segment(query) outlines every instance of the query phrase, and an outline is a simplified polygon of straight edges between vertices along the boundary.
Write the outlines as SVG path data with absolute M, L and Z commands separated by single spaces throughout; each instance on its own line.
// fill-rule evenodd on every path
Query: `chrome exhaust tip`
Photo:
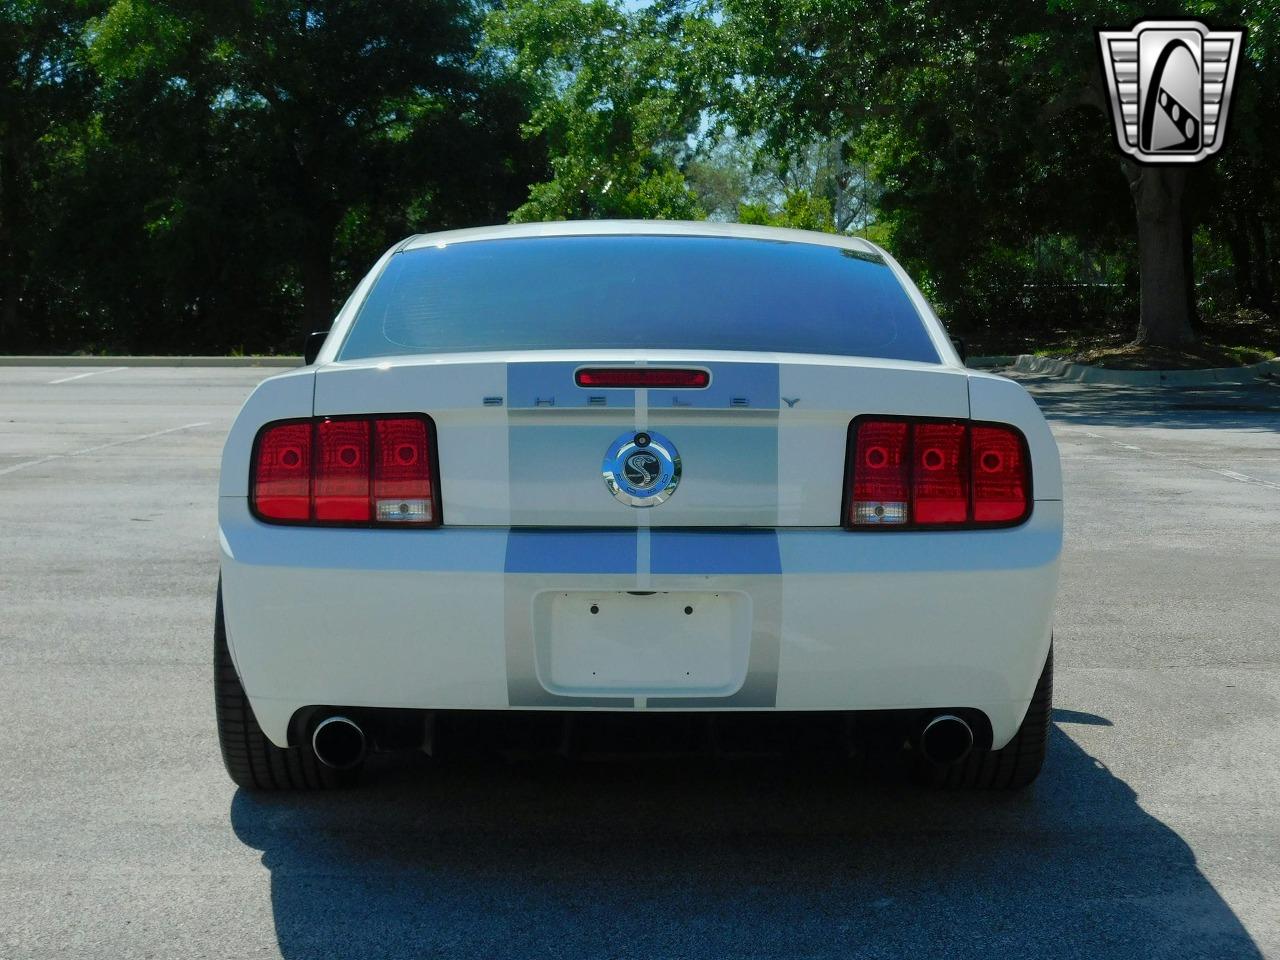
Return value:
M 367 740 L 361 727 L 349 718 L 341 715 L 328 717 L 317 725 L 312 735 L 312 749 L 321 763 L 334 769 L 345 770 L 355 767 L 363 760 L 367 751 Z
M 952 714 L 940 714 L 927 721 L 920 734 L 920 744 L 923 754 L 930 762 L 942 766 L 947 766 L 960 762 L 969 754 L 974 742 L 973 731 L 966 721 Z

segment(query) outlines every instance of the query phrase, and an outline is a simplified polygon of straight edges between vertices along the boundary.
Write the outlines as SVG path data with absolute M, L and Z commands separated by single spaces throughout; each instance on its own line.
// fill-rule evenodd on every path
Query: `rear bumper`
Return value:
M 220 500 L 220 536 L 225 615 L 231 652 L 259 722 L 273 742 L 286 744 L 293 713 L 309 705 L 488 710 L 515 709 L 840 711 L 964 707 L 981 710 L 991 722 L 994 747 L 1006 744 L 1022 720 L 1048 651 L 1062 534 L 1061 502 L 1039 500 L 1028 523 L 1014 529 L 952 532 L 850 533 L 835 528 L 732 531 L 518 530 L 483 528 L 395 531 L 276 527 L 253 520 L 242 497 Z M 617 596 L 632 590 L 733 597 L 726 655 L 731 682 L 712 688 L 608 685 L 595 689 L 567 686 L 548 669 L 550 596 L 578 591 Z M 648 643 L 654 636 L 642 621 L 628 643 Z

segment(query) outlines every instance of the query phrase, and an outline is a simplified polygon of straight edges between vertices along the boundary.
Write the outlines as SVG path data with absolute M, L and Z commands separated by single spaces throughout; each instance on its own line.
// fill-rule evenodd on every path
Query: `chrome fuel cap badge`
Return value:
M 634 507 L 651 507 L 665 502 L 675 490 L 681 478 L 681 461 L 677 450 L 670 440 L 660 434 L 649 432 L 630 432 L 616 439 L 611 445 L 603 461 L 603 477 L 608 490 L 619 501 Z

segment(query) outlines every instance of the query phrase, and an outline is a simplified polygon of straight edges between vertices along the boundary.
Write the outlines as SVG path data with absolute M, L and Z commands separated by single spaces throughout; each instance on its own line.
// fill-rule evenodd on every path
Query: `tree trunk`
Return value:
M 1252 258 L 1243 215 L 1237 214 L 1226 229 L 1226 243 L 1231 253 L 1233 264 L 1233 279 L 1237 302 L 1240 307 L 1252 307 L 1255 299 L 1254 282 L 1252 272 Z
M 1253 290 L 1255 294 L 1255 302 L 1251 305 L 1268 312 L 1274 312 L 1276 306 L 1275 293 L 1271 278 L 1270 252 L 1263 220 L 1257 213 L 1253 212 L 1248 217 L 1249 242 L 1252 249 L 1255 265 Z
M 0 350 L 16 351 L 21 339 L 19 321 L 18 305 L 23 282 L 18 261 L 16 225 L 19 217 L 20 189 L 17 152 L 14 135 L 5 137 L 0 158 Z
M 1140 320 L 1136 342 L 1159 346 L 1179 346 L 1193 342 L 1194 294 L 1190 249 L 1191 234 L 1183 206 L 1188 171 L 1180 167 L 1144 167 L 1128 164 L 1129 181 L 1137 215 L 1141 305 Z
M 332 251 L 336 229 L 336 223 L 325 217 L 321 222 L 311 223 L 302 245 L 301 275 L 303 291 L 303 334 L 329 329 L 333 318 L 333 296 Z

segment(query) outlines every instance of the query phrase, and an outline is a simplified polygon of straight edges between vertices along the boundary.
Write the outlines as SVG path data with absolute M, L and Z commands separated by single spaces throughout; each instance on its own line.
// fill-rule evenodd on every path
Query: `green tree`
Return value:
M 836 232 L 830 201 L 823 197 L 816 197 L 802 190 L 787 191 L 779 210 L 771 210 L 768 204 L 762 202 L 740 203 L 738 210 L 738 221 L 744 223 L 765 225 L 832 233 Z
M 1141 288 L 1140 340 L 1172 345 L 1191 339 L 1194 310 L 1190 240 L 1208 171 L 1137 166 L 1112 150 L 1093 32 L 1095 25 L 1125 25 L 1147 11 L 1135 4 L 1094 0 L 997 5 L 968 0 L 939 4 L 877 4 L 859 0 L 724 0 L 713 5 L 723 27 L 703 58 L 740 82 L 712 84 L 724 93 L 720 106 L 743 129 L 765 131 L 776 146 L 848 135 L 869 146 L 885 191 L 883 206 L 917 256 L 933 265 L 944 300 L 963 301 L 970 286 L 967 267 L 983 249 L 1027 250 L 1033 234 L 1060 231 L 1113 241 L 1121 228 L 1136 234 Z M 1228 24 L 1244 16 L 1239 4 L 1197 3 L 1193 13 Z M 1270 3 L 1249 13 L 1274 27 L 1275 11 Z M 1232 124 L 1262 123 L 1262 116 L 1237 116 Z M 1129 213 L 1120 213 L 1127 188 Z
M 824 202 L 830 220 L 808 218 L 806 222 L 821 224 L 815 228 L 843 233 L 864 231 L 871 225 L 878 188 L 869 178 L 866 162 L 855 156 L 851 144 L 837 141 L 819 141 L 791 149 L 780 155 L 767 148 L 759 135 L 745 136 L 721 124 L 705 130 L 699 138 L 693 159 L 684 166 L 684 177 L 712 219 L 735 219 L 764 223 L 781 214 L 783 206 L 789 201 L 793 207 L 803 198 Z
M 1214 173 L 1201 205 L 1212 236 L 1229 251 L 1237 304 L 1276 314 L 1280 235 L 1280 167 L 1274 160 L 1280 153 L 1280 128 L 1273 119 L 1280 114 L 1280 3 L 1249 5 L 1247 19 L 1238 20 L 1249 28 L 1248 56 L 1241 59 L 1234 95 L 1227 146 L 1214 162 Z
M 391 4 L 365 0 L 273 0 L 231 5 L 205 0 L 116 0 L 92 31 L 94 60 L 105 79 L 115 156 L 137 151 L 163 187 L 149 205 L 144 230 L 169 238 L 169 247 L 184 256 L 201 248 L 203 236 L 237 244 L 248 258 L 259 258 L 250 275 L 269 277 L 278 262 L 273 288 L 288 302 L 292 285 L 301 299 L 301 329 L 323 329 L 334 313 L 338 267 L 361 273 L 392 227 L 402 234 L 420 226 L 463 225 L 500 219 L 538 166 L 536 145 L 522 145 L 517 132 L 524 115 L 524 94 L 492 59 L 476 58 L 480 21 L 476 6 L 463 0 L 407 0 Z M 201 274 L 208 296 L 220 297 L 210 263 L 235 264 L 237 252 L 204 251 L 183 264 Z
M 0 0 L 0 349 L 16 349 L 28 344 L 33 311 L 50 296 L 49 286 L 38 267 L 41 254 L 58 246 L 59 228 L 69 228 L 61 185 L 91 114 L 92 71 L 88 67 L 81 34 L 92 7 L 67 0 Z
M 521 79 L 538 92 L 538 102 L 526 127 L 527 134 L 545 138 L 551 155 L 551 179 L 532 186 L 528 200 L 513 212 L 514 220 L 620 217 L 699 219 L 706 215 L 680 171 L 689 156 L 689 140 L 697 131 L 705 95 L 699 87 L 702 75 L 694 68 L 693 52 L 708 23 L 667 1 L 630 11 L 612 0 L 513 0 L 489 16 L 487 31 L 489 46 L 512 59 Z

